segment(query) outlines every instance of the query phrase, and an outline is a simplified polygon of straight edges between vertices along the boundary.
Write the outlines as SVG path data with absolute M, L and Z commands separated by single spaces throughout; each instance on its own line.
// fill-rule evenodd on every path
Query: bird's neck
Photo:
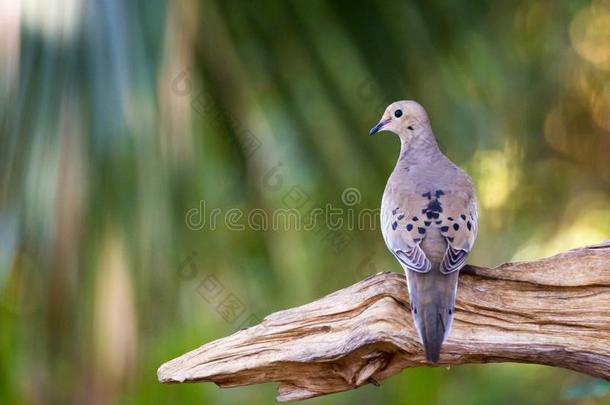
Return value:
M 431 129 L 418 129 L 412 134 L 400 134 L 401 146 L 400 154 L 397 166 L 402 165 L 410 165 L 424 161 L 432 162 L 442 155 Z

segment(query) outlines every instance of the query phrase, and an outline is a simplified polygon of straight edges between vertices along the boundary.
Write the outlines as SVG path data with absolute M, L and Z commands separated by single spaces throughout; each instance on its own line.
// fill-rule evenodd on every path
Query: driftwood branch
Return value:
M 164 383 L 211 381 L 223 388 L 269 382 L 279 382 L 277 400 L 293 401 L 351 389 L 369 383 L 375 384 L 407 367 L 427 366 L 412 323 L 404 275 L 396 273 L 381 273 L 308 304 L 269 315 L 261 323 L 205 345 L 164 364 L 158 370 L 158 380 Z M 439 364 L 452 365 L 469 363 L 518 362 L 542 364 L 566 368 L 610 380 L 610 240 L 598 245 L 577 249 L 536 261 L 505 264 L 492 269 L 470 266 L 463 269 L 460 276 L 455 319 L 450 337 L 443 346 Z

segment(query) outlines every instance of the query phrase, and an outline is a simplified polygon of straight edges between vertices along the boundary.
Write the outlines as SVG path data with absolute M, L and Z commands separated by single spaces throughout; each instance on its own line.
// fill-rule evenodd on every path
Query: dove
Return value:
M 405 100 L 395 102 L 388 106 L 379 123 L 370 130 L 370 136 L 382 131 L 391 131 L 399 136 L 401 145 L 399 158 L 388 180 L 381 202 L 381 229 L 386 246 L 404 269 L 415 328 L 424 347 L 426 361 L 433 363 L 438 362 L 442 345 L 449 335 L 455 311 L 455 302 L 459 271 L 463 266 L 477 236 L 477 209 L 476 196 L 471 178 L 440 151 L 434 135 L 425 109 L 415 101 Z

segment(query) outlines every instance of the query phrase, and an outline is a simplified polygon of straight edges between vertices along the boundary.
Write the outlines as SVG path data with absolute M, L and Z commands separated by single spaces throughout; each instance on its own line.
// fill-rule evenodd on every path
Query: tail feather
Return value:
M 443 317 L 443 313 L 435 306 L 424 308 L 422 316 L 422 326 L 421 337 L 424 348 L 427 361 L 435 363 L 438 362 L 440 355 L 441 347 L 444 340 L 446 331 L 445 326 L 446 321 Z
M 441 273 L 437 266 L 433 266 L 429 273 L 419 273 L 407 270 L 407 279 L 414 323 L 420 339 L 424 346 L 427 361 L 435 363 L 439 360 L 442 344 L 448 336 L 453 319 L 455 300 L 455 296 L 459 271 L 446 275 Z

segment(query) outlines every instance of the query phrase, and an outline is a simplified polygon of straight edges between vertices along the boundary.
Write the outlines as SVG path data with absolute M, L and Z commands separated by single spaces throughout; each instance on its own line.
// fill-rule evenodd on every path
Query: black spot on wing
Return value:
M 434 199 L 436 200 L 432 200 L 428 205 L 427 209 L 428 211 L 437 212 L 442 212 L 442 208 L 440 203 L 438 199 Z
M 438 212 L 428 211 L 425 209 L 421 211 L 425 211 L 425 212 L 427 219 L 435 219 L 439 218 L 439 216 Z
M 436 190 L 434 199 L 432 197 L 432 193 L 428 192 L 421 195 L 427 197 L 429 201 L 426 207 L 420 211 L 424 214 L 428 220 L 434 219 L 438 219 L 440 215 L 439 214 L 443 211 L 442 206 L 439 200 L 440 196 L 445 193 L 440 190 Z

